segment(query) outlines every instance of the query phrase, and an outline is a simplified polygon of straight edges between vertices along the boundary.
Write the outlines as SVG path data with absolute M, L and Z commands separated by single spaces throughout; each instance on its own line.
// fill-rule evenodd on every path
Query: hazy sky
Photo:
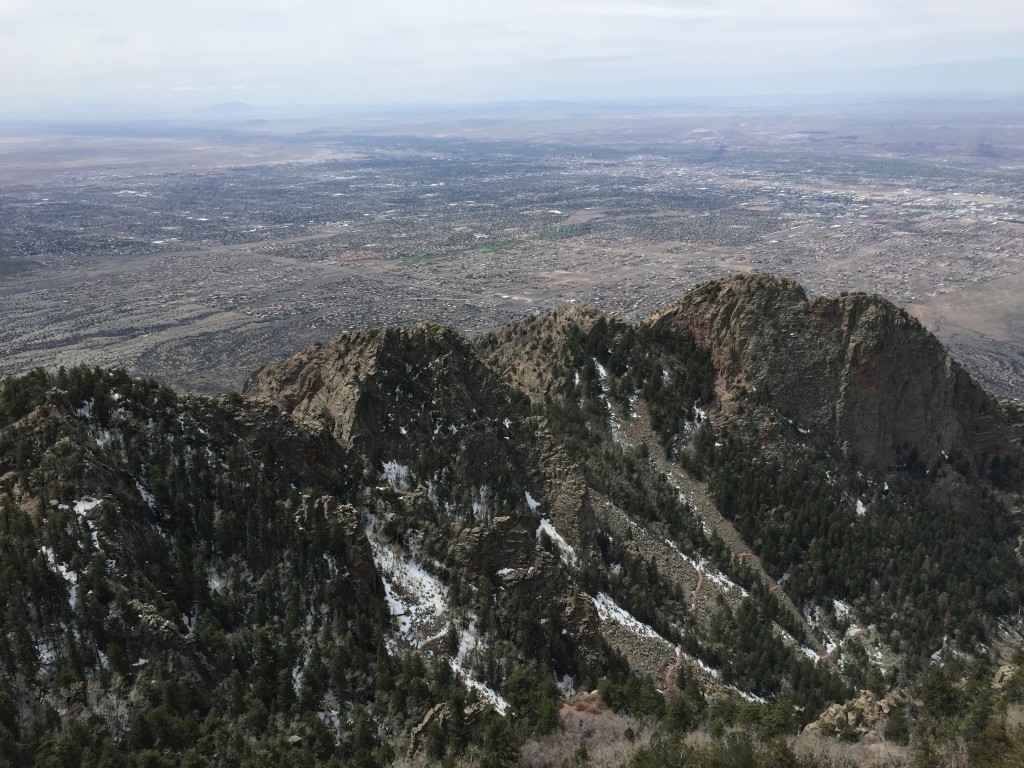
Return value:
M 718 92 L 784 92 L 854 88 L 871 84 L 871 75 L 824 76 L 819 73 L 973 61 L 968 75 L 953 75 L 951 68 L 908 70 L 936 89 L 1024 89 L 1024 83 L 998 82 L 998 71 L 981 62 L 997 59 L 1024 61 L 1024 2 L 1017 0 L 715 0 L 628 2 L 617 0 L 39 0 L 0 0 L 0 103 L 14 109 L 82 102 L 208 104 L 236 100 L 257 104 L 314 103 L 444 102 L 707 95 Z M 879 77 L 880 87 L 900 83 Z

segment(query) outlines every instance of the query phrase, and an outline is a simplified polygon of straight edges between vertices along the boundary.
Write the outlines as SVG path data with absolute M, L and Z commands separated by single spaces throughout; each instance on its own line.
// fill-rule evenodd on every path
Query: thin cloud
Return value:
M 774 73 L 806 73 L 1024 57 L 1024 3 L 1014 0 L 759 0 L 489 0 L 377 0 L 373 3 L 349 0 L 179 0 L 174 4 L 115 0 L 83 5 L 79 0 L 0 0 L 0 84 L 0 104 L 24 106 L 137 98 L 146 91 L 174 95 L 175 103 L 208 103 L 209 92 L 244 85 L 267 101 L 491 100 L 507 98 L 570 98 L 583 93 L 612 97 L 660 88 L 666 96 L 683 95 L 715 76 L 760 82 Z M 268 81 L 278 86 L 273 94 L 261 86 Z
M 607 6 L 595 6 L 578 9 L 584 14 L 601 17 L 691 21 L 702 21 L 726 19 L 735 17 L 735 13 L 727 8 L 717 7 L 686 7 L 654 5 L 636 5 L 624 4 Z

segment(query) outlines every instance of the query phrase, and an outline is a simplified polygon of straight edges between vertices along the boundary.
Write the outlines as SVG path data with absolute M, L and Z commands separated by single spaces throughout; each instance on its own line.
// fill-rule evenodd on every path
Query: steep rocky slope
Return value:
M 687 294 L 679 303 L 656 314 L 648 323 L 690 334 L 712 354 L 723 395 L 744 387 L 804 428 L 823 432 L 859 465 L 883 469 L 914 454 L 927 466 L 933 466 L 945 456 L 956 454 L 978 460 L 1005 453 L 1013 439 L 1005 427 L 1006 417 L 996 400 L 981 389 L 928 331 L 904 311 L 878 296 L 855 294 L 809 300 L 801 287 L 792 280 L 761 275 L 745 275 L 709 283 Z
M 1024 595 L 1014 507 L 1022 490 L 1017 426 L 915 322 L 876 296 L 808 300 L 799 285 L 762 275 L 711 282 L 636 327 L 580 306 L 532 317 L 468 341 L 449 329 L 428 325 L 347 333 L 255 372 L 243 393 L 219 399 L 184 396 L 116 371 L 67 370 L 7 380 L 0 393 L 0 764 L 390 765 L 404 757 L 413 763 L 507 764 L 524 741 L 558 731 L 559 701 L 596 688 L 603 706 L 669 734 L 699 724 L 709 702 L 720 725 L 787 734 L 868 686 L 912 702 L 907 682 L 966 657 L 1006 664 L 1021 645 L 1018 608 Z

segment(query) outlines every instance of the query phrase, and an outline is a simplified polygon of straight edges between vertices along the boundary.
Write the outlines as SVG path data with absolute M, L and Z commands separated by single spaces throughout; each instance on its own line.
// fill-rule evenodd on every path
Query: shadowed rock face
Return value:
M 305 424 L 327 429 L 340 444 L 368 455 L 411 461 L 432 446 L 445 445 L 453 455 L 468 451 L 470 464 L 483 463 L 506 452 L 502 442 L 504 420 L 513 416 L 512 391 L 479 361 L 464 339 L 451 329 L 426 324 L 413 329 L 394 328 L 346 333 L 325 344 L 315 345 L 284 361 L 273 363 L 260 370 L 246 383 L 245 393 L 273 403 Z
M 253 374 L 244 389 L 256 402 L 273 403 L 313 433 L 327 432 L 343 447 L 378 461 L 396 460 L 405 464 L 443 470 L 449 482 L 473 488 L 500 485 L 515 488 L 521 504 L 529 487 L 542 494 L 542 514 L 551 517 L 577 547 L 592 528 L 592 514 L 581 474 L 544 430 L 528 419 L 526 401 L 484 364 L 464 338 L 449 328 L 425 324 L 412 329 L 396 328 L 345 333 L 327 343 L 315 345 L 286 360 L 272 363 Z
M 908 457 L 912 447 L 927 465 L 960 451 L 970 457 L 1007 450 L 1009 437 L 999 403 L 980 388 L 933 335 L 908 314 L 881 297 L 861 294 L 810 300 L 794 280 L 754 274 L 732 277 L 698 286 L 675 305 L 653 316 L 648 322 L 691 333 L 698 343 L 711 351 L 723 391 L 741 386 L 754 390 L 802 428 L 826 431 L 858 465 L 883 468 Z

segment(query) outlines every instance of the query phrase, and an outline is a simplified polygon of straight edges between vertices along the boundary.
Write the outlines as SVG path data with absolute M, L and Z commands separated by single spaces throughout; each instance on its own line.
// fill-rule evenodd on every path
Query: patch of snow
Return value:
M 833 599 L 833 610 L 837 619 L 844 620 L 850 616 L 850 608 L 842 601 Z
M 816 606 L 812 604 L 806 604 L 802 612 L 803 617 L 810 626 L 817 628 L 820 622 L 820 609 Z
M 475 619 L 471 619 L 468 624 L 463 630 L 460 639 L 460 643 L 456 656 L 453 660 L 457 667 L 464 670 L 467 666 L 467 662 L 480 644 L 480 641 L 476 629 L 476 624 Z
M 511 424 L 511 423 L 510 419 L 506 417 L 503 422 L 503 424 L 506 429 L 510 428 Z
M 408 467 L 400 464 L 394 459 L 383 464 L 384 472 L 388 482 L 394 490 L 402 492 L 407 491 L 410 486 L 411 471 Z
M 620 574 L 622 570 L 621 564 L 617 563 L 612 563 L 609 567 L 609 572 L 614 575 Z
M 136 482 L 136 486 L 141 498 L 151 510 L 155 510 L 156 506 L 156 501 L 154 496 L 143 486 L 138 482 Z
M 540 507 L 540 502 L 539 502 L 533 498 L 529 491 L 526 491 L 525 494 L 526 503 L 527 503 L 532 512 L 536 513 Z
M 371 535 L 370 542 L 373 556 L 385 588 L 385 595 L 392 617 L 398 620 L 399 634 L 417 649 L 430 637 L 436 634 L 438 626 L 449 612 L 445 596 L 447 591 L 442 583 L 419 564 L 392 548 L 386 546 Z
M 454 658 L 449 659 L 450 666 L 468 688 L 475 690 L 483 701 L 491 704 L 503 716 L 508 710 L 508 702 L 496 692 L 484 683 L 473 678 L 471 670 L 472 661 L 482 643 L 476 630 L 476 620 L 472 618 L 462 632 L 458 650 Z
M 476 691 L 484 701 L 491 704 L 500 715 L 505 715 L 509 708 L 508 702 L 500 695 L 485 684 L 468 676 L 464 678 L 465 685 L 470 688 Z
M 767 704 L 767 701 L 763 698 L 752 693 L 747 692 L 737 688 L 733 687 L 740 697 L 747 701 L 752 703 Z
M 821 660 L 820 656 L 817 652 L 810 648 L 806 646 L 802 645 L 798 645 L 799 650 L 807 657 L 815 663 L 817 663 Z
M 333 709 L 322 710 L 317 712 L 317 716 L 321 721 L 336 737 L 341 735 L 341 724 L 339 714 L 337 709 Z
M 41 640 L 36 646 L 37 653 L 39 657 L 40 664 L 48 667 L 56 662 L 57 652 L 54 644 L 45 640 Z
M 575 552 L 571 545 L 557 532 L 552 523 L 547 517 L 542 518 L 536 532 L 536 538 L 539 539 L 542 532 L 545 532 L 558 549 L 568 564 L 575 567 L 577 560 Z
M 54 551 L 48 546 L 43 545 L 40 550 L 45 556 L 52 571 L 62 576 L 65 580 L 71 584 L 77 584 L 77 575 L 74 571 L 70 571 L 65 564 L 57 562 Z
M 301 689 L 301 677 L 307 662 L 308 653 L 301 653 L 296 659 L 296 661 L 291 671 L 294 692 L 298 695 Z
M 66 565 L 57 561 L 54 551 L 49 546 L 42 546 L 41 550 L 47 560 L 51 570 L 60 575 L 69 584 L 69 595 L 68 599 L 71 610 L 75 611 L 77 604 L 77 588 L 78 574 L 74 571 L 70 570 Z
M 93 523 L 84 515 L 88 512 L 101 504 L 103 500 L 87 497 L 73 503 L 73 509 L 82 524 L 89 532 L 94 547 L 99 548 L 98 535 Z
M 556 674 L 555 678 L 556 684 L 563 698 L 568 699 L 575 695 L 576 692 L 574 682 L 572 676 L 567 674 L 560 678 Z
M 609 423 L 612 433 L 612 438 L 618 442 L 620 434 L 620 426 L 615 415 L 615 411 L 607 397 L 607 391 L 606 384 L 608 376 L 606 369 L 595 359 L 592 359 L 596 368 L 601 389 L 601 399 L 604 403 L 609 415 Z
M 687 660 L 697 666 L 703 671 L 716 680 L 721 678 L 721 674 L 719 670 L 715 669 L 699 658 L 686 653 L 682 650 L 681 646 L 676 646 L 676 652 L 677 656 Z
M 399 626 L 400 632 L 404 635 L 408 635 L 412 627 L 412 619 L 407 616 L 408 611 L 404 603 L 396 595 L 389 580 L 382 575 L 382 579 L 385 589 L 385 595 L 389 608 L 390 613 L 392 617 L 399 617 Z
M 861 499 L 858 498 L 856 504 L 856 514 L 859 516 L 864 516 L 867 510 L 867 508 Z
M 488 496 L 488 490 L 487 486 L 481 486 L 478 492 L 477 498 L 471 503 L 474 519 L 480 519 L 484 511 L 488 505 L 487 494 Z
M 782 629 L 781 633 L 784 638 L 791 643 L 791 645 L 804 655 L 815 663 L 817 663 L 821 660 L 819 654 L 813 649 L 800 643 L 789 633 Z
M 611 597 L 600 591 L 596 597 L 592 598 L 599 615 L 602 619 L 612 621 L 630 630 L 639 637 L 654 640 L 664 640 L 653 628 L 635 619 L 629 612 L 617 605 Z
M 74 503 L 74 511 L 80 516 L 100 505 L 103 500 L 87 497 Z
M 723 588 L 738 591 L 746 598 L 750 594 L 742 587 L 734 582 L 728 577 L 720 572 L 709 567 L 706 560 L 702 557 L 695 559 L 683 553 L 674 542 L 668 539 L 664 539 L 665 544 L 675 551 L 679 556 L 707 579 Z
M 400 426 L 399 430 L 402 435 L 406 435 L 408 434 L 407 429 L 405 426 Z

